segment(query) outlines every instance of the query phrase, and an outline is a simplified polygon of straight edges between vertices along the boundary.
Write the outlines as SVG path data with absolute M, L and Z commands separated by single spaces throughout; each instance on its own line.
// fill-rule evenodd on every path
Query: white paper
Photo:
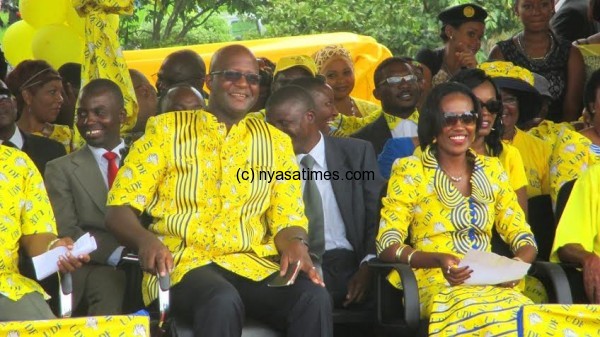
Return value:
M 531 265 L 521 261 L 511 259 L 494 253 L 475 250 L 469 250 L 460 262 L 458 267 L 468 266 L 473 271 L 468 279 L 463 283 L 469 285 L 493 285 L 521 279 L 526 275 Z
M 36 273 L 37 280 L 41 280 L 58 271 L 58 267 L 57 263 L 60 256 L 67 255 L 68 250 L 65 246 L 60 246 L 40 255 L 33 257 L 33 262 Z M 73 256 L 77 256 L 91 253 L 97 249 L 97 245 L 95 239 L 88 232 L 79 238 L 74 244 L 71 253 Z

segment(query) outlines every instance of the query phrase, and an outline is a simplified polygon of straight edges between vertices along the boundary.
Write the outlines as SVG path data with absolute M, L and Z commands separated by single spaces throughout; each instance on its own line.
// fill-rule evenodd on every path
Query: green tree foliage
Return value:
M 218 42 L 231 40 L 230 29 L 226 21 L 217 14 L 222 11 L 227 11 L 231 13 L 245 13 L 251 11 L 258 5 L 262 4 L 263 0 L 135 0 L 136 9 L 131 17 L 123 17 L 120 24 L 121 43 L 126 49 L 160 47 L 200 43 Z
M 436 15 L 446 7 L 468 1 L 444 0 L 433 1 L 425 0 L 309 0 L 305 1 L 289 0 L 271 0 L 266 4 L 258 5 L 255 12 L 267 25 L 267 36 L 284 36 L 348 31 L 373 37 L 385 45 L 396 55 L 414 56 L 421 47 L 433 48 L 442 45 L 439 36 L 441 26 Z M 512 13 L 512 0 L 476 1 L 487 9 L 490 15 L 487 21 L 486 39 L 495 43 L 498 39 L 506 37 L 518 30 L 520 25 Z M 486 54 L 494 43 L 484 43 L 483 49 Z

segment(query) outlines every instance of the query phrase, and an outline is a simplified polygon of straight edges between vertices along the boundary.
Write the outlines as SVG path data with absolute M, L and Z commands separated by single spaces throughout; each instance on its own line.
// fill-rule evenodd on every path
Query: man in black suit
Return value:
M 371 273 L 366 262 L 375 255 L 375 237 L 378 228 L 379 212 L 379 198 L 384 182 L 378 170 L 375 156 L 372 146 L 367 142 L 355 139 L 330 137 L 322 134 L 319 129 L 313 100 L 308 92 L 299 86 L 289 85 L 282 88 L 272 94 L 266 105 L 266 120 L 291 137 L 297 158 L 301 164 L 306 214 L 309 220 L 310 251 L 315 254 L 314 258 L 322 262 L 322 268 L 325 284 L 333 299 L 335 307 L 348 307 L 365 301 L 371 279 Z M 312 179 L 318 190 L 321 217 L 318 223 L 314 222 L 313 200 L 307 200 L 306 194 Z M 311 157 L 314 164 L 306 164 L 305 157 Z M 308 169 L 312 171 L 310 180 L 305 178 Z M 319 231 L 324 237 L 315 237 Z M 324 247 L 319 247 L 324 240 Z
M 373 92 L 374 96 L 380 100 L 383 112 L 379 118 L 351 136 L 355 138 L 366 140 L 372 143 L 376 154 L 380 154 L 389 138 L 410 137 L 417 137 L 417 129 L 418 115 L 417 106 L 421 93 L 415 68 L 409 59 L 400 57 L 390 57 L 379 64 L 374 73 L 375 88 Z
M 0 81 L 0 140 L 6 145 L 17 148 L 26 153 L 36 166 L 39 171 L 43 175 L 47 161 L 66 155 L 65 148 L 58 142 L 47 138 L 27 133 L 19 129 L 16 124 L 19 117 L 14 97 L 9 90 L 4 82 Z

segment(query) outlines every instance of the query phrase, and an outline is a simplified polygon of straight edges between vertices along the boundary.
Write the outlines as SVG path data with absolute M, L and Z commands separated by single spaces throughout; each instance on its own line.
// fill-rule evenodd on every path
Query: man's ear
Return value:
M 126 111 L 124 107 L 119 114 L 119 120 L 121 125 L 125 122 L 126 116 Z
M 208 74 L 205 78 L 205 85 L 208 90 L 208 91 L 212 91 L 212 88 L 213 76 L 209 75 Z
M 307 118 L 309 122 L 314 123 L 316 119 L 316 114 L 314 110 L 308 110 L 306 113 L 306 118 Z
M 378 100 L 381 101 L 381 95 L 379 93 L 378 87 L 376 87 L 372 92 L 374 97 Z

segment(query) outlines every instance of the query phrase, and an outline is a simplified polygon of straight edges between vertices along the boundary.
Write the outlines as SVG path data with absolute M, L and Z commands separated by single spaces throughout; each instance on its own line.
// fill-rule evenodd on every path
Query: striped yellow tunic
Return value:
M 188 271 L 212 262 L 239 275 L 254 280 L 262 280 L 277 270 L 279 266 L 270 259 L 278 254 L 272 238 L 281 230 L 290 226 L 307 227 L 307 221 L 304 215 L 300 181 L 260 179 L 259 172 L 296 172 L 298 168 L 289 137 L 263 121 L 253 118 L 245 118 L 229 130 L 210 113 L 205 111 L 184 111 L 165 114 L 149 119 L 145 135 L 134 143 L 109 193 L 108 205 L 129 205 L 138 210 L 145 210 L 155 219 L 150 228 L 172 252 L 176 267 L 171 275 L 172 283 L 177 284 Z M 144 299 L 147 304 L 157 296 L 156 277 L 144 277 Z

